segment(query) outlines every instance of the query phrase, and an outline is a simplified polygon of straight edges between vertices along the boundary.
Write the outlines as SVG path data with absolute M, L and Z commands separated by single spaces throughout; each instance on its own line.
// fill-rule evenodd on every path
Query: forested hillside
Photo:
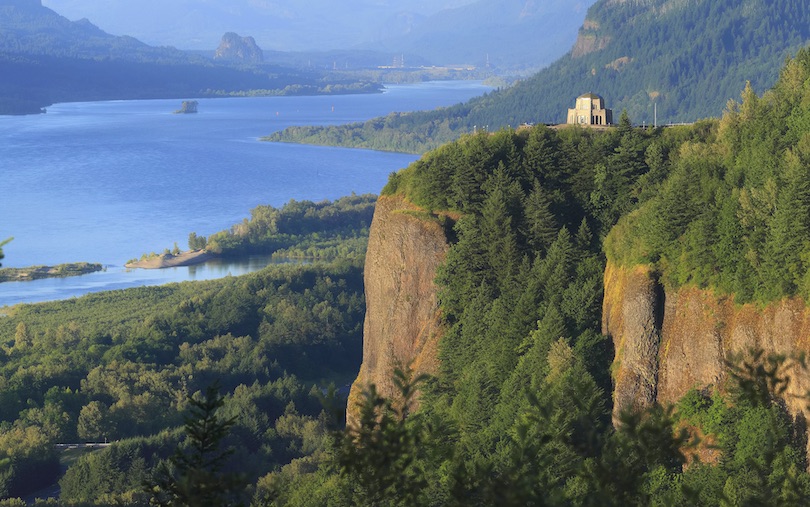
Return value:
M 350 259 L 362 262 L 368 238 L 368 231 L 374 211 L 376 195 L 345 196 L 332 202 L 328 201 L 317 202 L 292 200 L 280 208 L 269 206 L 259 206 L 251 210 L 251 217 L 227 230 L 217 232 L 206 237 L 191 233 L 189 239 L 189 248 L 205 250 L 228 257 L 235 257 L 258 253 L 272 253 L 275 257 L 317 259 Z
M 611 425 L 614 349 L 600 329 L 604 261 L 602 241 L 607 235 L 609 256 L 634 255 L 643 262 L 655 262 L 673 283 L 723 284 L 724 274 L 738 276 L 728 290 L 772 300 L 804 289 L 794 275 L 806 273 L 803 250 L 807 172 L 806 152 L 810 52 L 805 50 L 785 66 L 778 85 L 761 99 L 746 88 L 741 104 L 731 103 L 724 119 L 688 126 L 642 130 L 632 128 L 626 115 L 615 130 L 595 131 L 576 127 L 554 130 L 545 127 L 468 136 L 432 152 L 391 178 L 383 193 L 401 195 L 425 209 L 425 218 L 460 216 L 452 228 L 450 250 L 437 278 L 446 334 L 440 339 L 440 372 L 436 377 L 418 380 L 420 409 L 411 413 L 414 384 L 401 376 L 402 397 L 386 400 L 369 390 L 358 411 L 360 426 L 348 430 L 329 461 L 314 475 L 286 469 L 271 477 L 277 487 L 274 505 L 346 505 L 807 505 L 810 501 L 810 476 L 806 472 L 806 435 L 777 397 L 791 381 L 787 371 L 807 372 L 790 359 L 774 356 L 728 357 L 728 374 L 722 382 L 689 392 L 673 407 L 652 406 L 641 413 L 621 412 Z M 773 260 L 765 260 L 766 252 L 783 253 Z
M 247 68 L 222 64 L 172 48 L 149 46 L 131 37 L 110 35 L 86 20 L 72 22 L 35 1 L 0 0 L 0 73 L 4 77 L 0 82 L 0 114 L 25 114 L 41 112 L 42 108 L 56 102 L 121 99 L 184 98 L 211 95 L 226 95 L 257 90 L 264 94 L 321 93 L 365 93 L 378 91 L 378 85 L 366 86 L 349 78 L 334 78 L 328 91 L 317 75 L 268 65 Z
M 275 468 L 295 461 L 299 470 L 313 469 L 312 461 L 327 448 L 328 420 L 333 413 L 320 402 L 329 385 L 346 386 L 359 368 L 364 310 L 362 257 L 351 256 L 305 265 L 280 265 L 243 277 L 98 293 L 74 300 L 4 308 L 0 329 L 0 498 L 23 496 L 59 480 L 61 505 L 148 505 L 150 496 L 143 484 L 157 479 L 177 448 L 191 453 L 190 441 L 183 431 L 184 418 L 191 414 L 191 395 L 198 401 L 210 386 L 218 386 L 225 401 L 218 418 L 234 421 L 219 449 L 236 449 L 223 463 L 222 474 L 237 474 L 237 499 L 247 503 L 258 480 Z M 325 203 L 292 203 L 271 224 L 289 232 L 323 230 L 325 224 L 353 223 L 353 212 Z M 71 458 L 54 448 L 54 443 L 115 442 L 111 447 Z M 362 236 L 365 228 L 344 226 L 342 233 Z M 344 202 L 373 204 L 373 198 L 345 198 Z M 262 236 L 261 224 L 253 223 L 251 230 Z M 60 461 L 68 468 L 61 480 Z M 337 402 L 338 413 L 346 409 Z
M 510 88 L 447 109 L 374 119 L 364 124 L 316 129 L 291 129 L 273 136 L 272 140 L 353 146 L 413 152 L 423 152 L 477 128 L 487 128 L 491 131 L 507 126 L 515 127 L 523 123 L 557 123 L 565 121 L 566 113 L 580 93 L 598 92 L 617 113 L 626 109 L 635 123 L 653 124 L 656 104 L 659 123 L 688 122 L 720 115 L 727 100 L 735 97 L 749 80 L 758 94 L 774 85 L 785 59 L 810 41 L 810 10 L 799 0 L 755 0 L 748 2 L 725 0 L 619 2 L 600 0 L 591 7 L 576 44 L 569 53 L 547 68 Z
M 710 287 L 733 296 L 738 303 L 754 300 L 765 303 L 796 295 L 809 299 L 810 225 L 810 80 L 810 51 L 806 49 L 785 65 L 777 84 L 760 98 L 749 86 L 743 91 L 741 103 L 730 103 L 722 119 L 712 125 L 707 136 L 681 147 L 679 163 L 657 195 L 639 211 L 624 218 L 610 236 L 606 250 L 609 258 L 621 264 L 653 264 L 663 275 L 666 283 L 676 287 L 686 284 Z

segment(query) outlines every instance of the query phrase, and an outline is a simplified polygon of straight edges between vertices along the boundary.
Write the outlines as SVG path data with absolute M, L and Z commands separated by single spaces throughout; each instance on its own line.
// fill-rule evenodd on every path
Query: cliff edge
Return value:
M 653 402 L 674 403 L 692 388 L 701 388 L 712 385 L 721 386 L 726 375 L 725 362 L 736 354 L 745 353 L 753 348 L 761 349 L 767 354 L 810 353 L 810 310 L 801 298 L 787 298 L 764 307 L 753 304 L 737 305 L 732 297 L 718 296 L 711 291 L 690 287 L 668 290 L 661 286 L 652 270 L 647 266 L 619 267 L 609 262 L 606 270 L 602 332 L 612 338 L 615 347 L 614 374 L 614 414 L 626 407 L 644 407 Z M 810 389 L 810 373 L 797 368 L 790 372 L 791 382 L 784 396 L 786 405 L 792 414 L 806 417 L 810 414 L 802 395 Z
M 427 373 L 436 374 L 438 369 L 438 341 L 442 333 L 436 286 L 434 282 L 436 270 L 445 257 L 449 246 L 443 227 L 422 209 L 408 202 L 400 196 L 381 196 L 377 202 L 371 226 L 364 273 L 366 300 L 363 346 L 363 360 L 359 374 L 352 386 L 349 398 L 348 421 L 353 422 L 352 414 L 363 390 L 370 384 L 375 384 L 379 393 L 392 398 L 396 393 L 392 378 L 393 369 L 410 365 L 415 374 Z

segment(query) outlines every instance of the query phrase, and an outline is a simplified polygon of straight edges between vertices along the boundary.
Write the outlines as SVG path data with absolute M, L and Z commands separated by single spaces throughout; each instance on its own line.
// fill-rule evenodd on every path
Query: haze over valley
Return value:
M 0 474 L 0 507 L 224 506 L 279 507 L 489 507 L 810 506 L 810 339 L 810 11 L 805 0 L 351 0 L 204 0 L 0 0 L 0 263 Z
M 253 36 L 262 49 L 287 52 L 319 52 L 335 50 L 364 49 L 393 54 L 404 53 L 416 62 L 423 61 L 433 65 L 462 64 L 485 66 L 488 54 L 491 66 L 507 69 L 537 69 L 550 63 L 564 52 L 573 42 L 587 10 L 595 0 L 436 0 L 381 1 L 353 0 L 339 2 L 320 0 L 296 0 L 284 2 L 236 0 L 222 0 L 202 2 L 185 0 L 120 0 L 106 3 L 102 10 L 94 0 L 44 0 L 43 4 L 72 20 L 87 18 L 109 33 L 132 36 L 152 45 L 170 45 L 181 49 L 212 50 L 223 33 L 232 32 Z

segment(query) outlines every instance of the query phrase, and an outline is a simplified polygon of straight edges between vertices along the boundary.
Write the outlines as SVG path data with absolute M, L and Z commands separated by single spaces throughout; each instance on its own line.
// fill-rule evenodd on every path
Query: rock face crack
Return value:
M 610 320 L 603 317 L 603 332 L 613 338 L 615 353 L 615 363 L 618 367 L 614 369 L 614 423 L 619 413 L 624 410 L 642 410 L 655 402 L 657 397 L 659 367 L 658 360 L 660 343 L 661 299 L 662 292 L 652 274 L 638 272 L 628 279 L 617 307 L 610 310 L 619 313 L 616 320 L 621 323 L 620 329 L 611 329 L 609 324 Z
M 643 409 L 654 403 L 667 404 L 675 403 L 691 389 L 723 388 L 727 372 L 726 361 L 754 349 L 760 349 L 766 354 L 810 354 L 810 309 L 801 298 L 784 299 L 763 307 L 752 304 L 736 305 L 732 296 L 719 296 L 710 290 L 687 286 L 674 290 L 663 289 L 648 266 L 619 267 L 609 262 L 606 268 L 602 331 L 614 342 L 615 356 L 612 370 L 614 382 L 614 424 L 619 411 L 626 409 Z M 797 366 L 787 373 L 792 380 L 783 396 L 785 405 L 797 420 L 804 420 L 810 415 L 803 396 L 810 388 L 810 371 Z

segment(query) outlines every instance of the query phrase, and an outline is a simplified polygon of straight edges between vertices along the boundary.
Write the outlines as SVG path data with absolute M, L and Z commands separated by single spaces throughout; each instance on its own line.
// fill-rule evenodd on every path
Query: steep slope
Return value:
M 21 114 L 41 112 L 41 108 L 56 102 L 122 99 L 165 98 L 184 98 L 254 89 L 281 89 L 290 84 L 315 85 L 315 77 L 277 68 L 237 68 L 222 64 L 214 64 L 209 60 L 171 48 L 150 46 L 130 37 L 118 37 L 106 33 L 86 20 L 72 22 L 43 6 L 39 0 L 0 0 L 0 89 L 0 114 Z
M 385 123 L 385 137 L 392 138 L 391 131 L 430 138 L 432 142 L 446 142 L 478 127 L 488 126 L 489 130 L 526 123 L 561 123 L 578 94 L 595 91 L 605 98 L 608 106 L 618 113 L 625 108 L 635 124 L 652 124 L 657 116 L 658 123 L 691 122 L 702 118 L 718 116 L 728 99 L 735 98 L 748 80 L 759 94 L 774 84 L 784 60 L 810 41 L 810 9 L 796 0 L 753 0 L 745 2 L 734 0 L 652 0 L 634 1 L 600 0 L 591 7 L 572 50 L 552 65 L 510 88 L 446 109 L 390 118 Z M 328 136 L 312 136 L 308 139 L 298 139 L 293 135 L 280 135 L 285 141 L 316 142 L 323 138 L 344 139 L 345 145 L 364 144 L 376 134 L 363 131 L 362 126 L 328 127 Z M 393 140 L 388 148 L 395 150 L 401 146 Z
M 389 433 L 398 438 L 411 427 L 428 447 L 407 455 L 426 478 L 429 500 L 461 493 L 473 505 L 503 504 L 503 491 L 509 491 L 511 504 L 522 505 L 551 497 L 553 505 L 589 504 L 596 497 L 598 505 L 716 504 L 729 495 L 739 504 L 799 504 L 810 497 L 810 475 L 804 473 L 807 452 L 806 405 L 810 374 L 799 357 L 810 352 L 810 172 L 810 48 L 785 63 L 777 84 L 760 98 L 747 86 L 740 103 L 730 102 L 723 118 L 668 128 L 634 129 L 623 114 L 616 128 L 596 131 L 575 126 L 556 129 L 541 126 L 465 136 L 430 153 L 390 179 L 383 194 L 416 203 L 426 210 L 452 210 L 457 214 L 446 255 L 435 274 L 444 331 L 438 341 L 437 374 L 424 388 L 420 412 L 399 426 L 360 431 L 351 446 L 373 437 L 365 449 L 379 459 L 377 443 Z M 411 348 L 399 346 L 400 337 L 379 327 L 365 350 L 374 365 L 384 353 L 387 365 L 414 358 Z M 697 433 L 714 446 L 709 463 L 691 464 L 678 430 Z M 404 268 L 367 270 L 367 283 L 407 289 L 399 280 Z M 376 233 L 389 251 L 399 251 L 401 240 L 388 236 L 384 224 Z M 389 307 L 369 306 L 368 320 L 390 320 Z M 408 301 L 407 292 L 394 292 L 390 299 Z M 413 269 L 424 267 L 416 254 Z M 700 447 L 687 452 L 707 456 Z M 776 355 L 793 358 L 782 364 Z M 661 406 L 675 403 L 675 412 Z
M 616 353 L 614 367 L 614 415 L 627 408 L 644 409 L 656 404 L 675 404 L 691 389 L 724 388 L 728 379 L 727 362 L 733 362 L 736 356 L 744 357 L 752 350 L 787 356 L 810 352 L 810 309 L 802 298 L 783 299 L 762 308 L 750 303 L 742 305 L 736 304 L 733 297 L 722 296 L 712 291 L 688 287 L 665 290 L 649 267 L 624 268 L 609 264 L 605 274 L 605 296 L 603 310 L 603 333 L 612 338 Z M 782 397 L 792 415 L 807 418 L 810 414 L 805 397 L 810 387 L 810 374 L 797 363 L 784 372 L 792 379 Z
M 417 54 L 437 64 L 471 64 L 481 67 L 488 65 L 495 69 L 537 69 L 549 64 L 560 56 L 564 50 L 574 43 L 577 29 L 581 24 L 587 9 L 595 0 L 576 1 L 558 0 L 540 2 L 533 0 L 480 0 L 475 3 L 454 9 L 443 10 L 418 23 L 404 36 L 380 41 L 374 47 L 393 51 Z
M 376 384 L 379 393 L 392 398 L 396 391 L 391 379 L 394 369 L 411 367 L 416 374 L 438 372 L 438 341 L 443 333 L 440 321 L 436 286 L 434 280 L 437 268 L 444 259 L 449 246 L 443 228 L 423 210 L 399 197 L 381 196 L 377 203 L 370 231 L 364 274 L 366 295 L 366 313 L 363 337 L 363 360 L 360 372 L 351 389 L 349 408 L 349 421 L 361 393 L 369 384 Z
M 621 218 L 604 241 L 609 266 L 606 271 L 602 329 L 615 343 L 615 410 L 677 401 L 691 388 L 724 387 L 728 376 L 727 364 L 756 348 L 767 354 L 794 356 L 810 353 L 810 308 L 807 304 L 810 293 L 810 212 L 810 50 L 802 49 L 795 58 L 786 63 L 777 84 L 760 98 L 748 87 L 743 91 L 741 103 L 730 103 L 723 119 L 705 125 L 704 134 L 681 145 L 664 182 L 655 194 L 636 211 Z M 786 372 L 792 379 L 782 399 L 793 414 L 805 417 L 810 413 L 803 397 L 810 385 L 810 372 L 796 365 Z
M 636 123 L 653 123 L 653 103 L 657 104 L 659 122 L 695 121 L 700 118 L 719 115 L 728 100 L 736 96 L 748 79 L 760 94 L 774 84 L 784 60 L 810 41 L 810 13 L 801 3 L 788 0 L 757 0 L 742 3 L 734 0 L 649 0 L 638 2 L 603 0 L 593 5 L 571 52 L 547 69 L 487 104 L 476 104 L 476 113 L 493 117 L 490 125 L 516 124 L 526 121 L 561 122 L 576 95 L 597 90 L 617 112 L 625 108 Z

